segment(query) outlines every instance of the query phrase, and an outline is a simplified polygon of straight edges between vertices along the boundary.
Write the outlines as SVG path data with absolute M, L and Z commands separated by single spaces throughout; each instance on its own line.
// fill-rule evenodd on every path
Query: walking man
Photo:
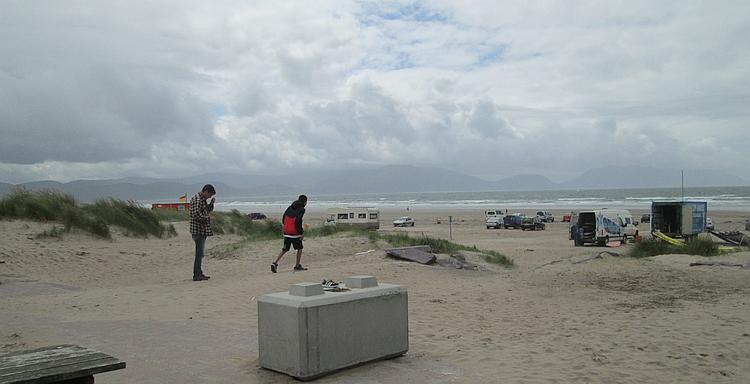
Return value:
M 202 189 L 202 191 L 191 198 L 189 211 L 190 221 L 190 231 L 195 244 L 195 255 L 193 271 L 193 281 L 200 281 L 207 280 L 211 277 L 205 275 L 202 270 L 202 259 L 204 255 L 206 238 L 213 235 L 211 227 L 210 217 L 209 213 L 214 209 L 215 198 L 213 197 L 216 193 L 215 188 L 210 184 L 206 184 Z M 209 204 L 206 200 L 211 199 Z
M 303 247 L 303 226 L 302 222 L 308 198 L 304 195 L 300 195 L 297 200 L 292 203 L 285 211 L 282 218 L 283 234 L 284 241 L 282 250 L 275 260 L 271 265 L 271 271 L 276 274 L 278 263 L 284 254 L 293 246 L 296 251 L 296 262 L 294 268 L 295 271 L 303 271 L 308 269 L 301 265 L 301 259 Z

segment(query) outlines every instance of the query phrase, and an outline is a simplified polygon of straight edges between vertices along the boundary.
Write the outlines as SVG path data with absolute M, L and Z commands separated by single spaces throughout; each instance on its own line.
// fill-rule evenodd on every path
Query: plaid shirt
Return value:
M 206 200 L 202 199 L 200 195 L 197 194 L 191 198 L 189 211 L 190 221 L 190 231 L 193 236 L 213 236 L 209 214 L 213 209 L 213 204 L 208 204 Z

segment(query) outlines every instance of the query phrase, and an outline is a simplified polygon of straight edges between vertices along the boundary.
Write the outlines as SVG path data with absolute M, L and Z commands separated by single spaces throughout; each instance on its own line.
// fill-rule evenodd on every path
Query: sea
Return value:
M 489 191 L 376 193 L 358 194 L 309 194 L 308 210 L 324 210 L 332 207 L 361 206 L 389 209 L 439 210 L 496 209 L 509 209 L 516 208 L 548 210 L 574 210 L 604 208 L 621 208 L 637 210 L 650 210 L 652 201 L 704 201 L 708 203 L 709 210 L 736 211 L 750 212 L 750 187 L 692 187 L 683 189 L 676 188 L 616 189 L 521 191 Z M 218 195 L 216 209 L 226 211 L 234 209 L 244 213 L 253 212 L 281 211 L 295 199 L 296 195 L 281 196 L 275 195 L 221 199 Z

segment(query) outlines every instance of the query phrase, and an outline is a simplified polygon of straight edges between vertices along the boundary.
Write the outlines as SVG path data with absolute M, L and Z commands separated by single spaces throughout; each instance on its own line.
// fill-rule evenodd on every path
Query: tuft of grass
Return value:
M 371 232 L 369 236 L 371 241 L 383 240 L 395 247 L 411 246 L 418 245 L 429 245 L 434 252 L 451 254 L 461 250 L 479 252 L 485 261 L 504 266 L 511 267 L 514 263 L 512 259 L 496 251 L 479 249 L 475 246 L 468 246 L 452 242 L 448 240 L 432 238 L 427 236 L 420 236 L 412 237 L 405 233 L 401 234 L 387 234 Z
M 719 246 L 710 239 L 694 238 L 686 242 L 683 252 L 689 254 L 694 255 L 711 256 L 715 256 L 720 254 Z
M 496 251 L 492 250 L 480 250 L 481 253 L 484 260 L 491 263 L 500 265 L 505 266 L 513 266 L 514 264 L 513 260 L 502 254 Z
M 340 233 L 349 233 L 363 235 L 370 232 L 369 230 L 350 227 L 342 225 L 341 226 L 333 225 L 321 225 L 323 226 L 312 227 L 304 231 L 305 237 L 318 237 L 329 236 L 334 235 Z
M 640 258 L 666 254 L 685 254 L 707 256 L 715 256 L 720 253 L 718 245 L 709 239 L 694 238 L 686 242 L 685 245 L 671 245 L 657 239 L 647 239 L 635 244 L 629 253 L 630 257 Z
M 75 207 L 70 207 L 62 211 L 60 218 L 65 227 L 65 231 L 69 231 L 73 228 L 77 228 L 106 239 L 111 239 L 111 234 L 106 221 L 101 218 L 92 216 L 77 206 Z
M 83 211 L 109 225 L 117 226 L 125 230 L 125 234 L 129 236 L 142 237 L 146 238 L 150 235 L 161 238 L 170 236 L 177 233 L 173 228 L 161 223 L 160 218 L 154 211 L 141 206 L 133 201 L 126 201 L 111 198 L 98 200 L 94 204 L 83 206 Z
M 50 229 L 37 234 L 35 237 L 36 239 L 55 238 L 61 239 L 63 235 L 64 229 L 55 225 Z
M 665 242 L 654 239 L 645 239 L 640 242 L 635 244 L 629 253 L 629 256 L 636 258 L 640 258 L 649 257 L 657 255 L 674 253 L 674 247 L 670 245 Z
M 103 238 L 110 239 L 111 235 L 109 225 L 122 227 L 128 235 L 146 237 L 150 235 L 161 237 L 176 236 L 176 231 L 172 225 L 165 225 L 160 222 L 160 217 L 154 212 L 131 201 L 127 202 L 115 199 L 103 199 L 89 205 L 79 205 L 72 196 L 58 191 L 30 191 L 23 189 L 16 189 L 0 201 L 0 219 L 26 219 L 38 221 L 57 221 L 64 225 L 63 231 L 67 232 L 74 228 L 77 228 Z
M 212 230 L 217 234 L 236 234 L 244 237 L 248 240 L 266 240 L 280 237 L 282 232 L 282 227 L 280 222 L 269 220 L 251 220 L 248 216 L 243 214 L 236 210 L 228 212 L 214 212 L 212 215 Z
M 0 218 L 7 218 L 11 219 L 20 218 L 24 218 L 39 221 L 50 221 L 59 219 L 61 213 L 67 209 L 75 208 L 77 206 L 76 202 L 72 196 L 59 192 L 46 190 L 34 192 L 19 188 L 13 190 L 4 198 L 0 202 Z

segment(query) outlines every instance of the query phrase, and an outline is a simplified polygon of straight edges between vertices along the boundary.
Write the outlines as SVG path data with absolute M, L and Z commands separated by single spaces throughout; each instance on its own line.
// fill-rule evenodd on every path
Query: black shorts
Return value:
M 301 239 L 299 238 L 294 238 L 284 237 L 284 244 L 282 250 L 286 251 L 290 250 L 290 247 L 293 246 L 295 250 L 299 250 L 303 249 L 303 244 Z

